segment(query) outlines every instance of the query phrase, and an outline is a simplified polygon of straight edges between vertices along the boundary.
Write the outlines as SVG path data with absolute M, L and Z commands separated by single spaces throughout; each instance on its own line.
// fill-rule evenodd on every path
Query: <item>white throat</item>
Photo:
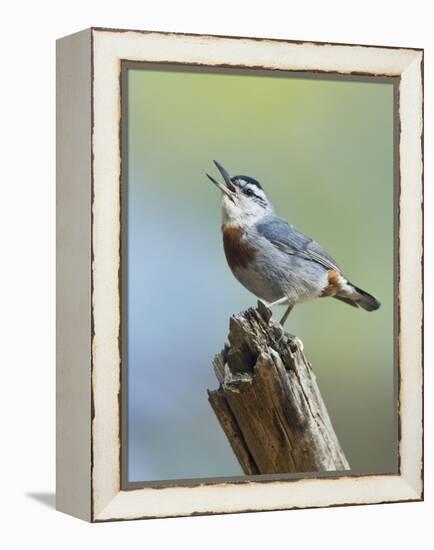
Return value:
M 224 226 L 228 224 L 238 226 L 247 229 L 259 221 L 265 216 L 272 212 L 272 208 L 270 207 L 264 208 L 256 204 L 252 204 L 251 207 L 245 207 L 241 208 L 237 202 L 233 202 L 230 198 L 223 194 L 221 205 L 222 209 L 222 222 Z

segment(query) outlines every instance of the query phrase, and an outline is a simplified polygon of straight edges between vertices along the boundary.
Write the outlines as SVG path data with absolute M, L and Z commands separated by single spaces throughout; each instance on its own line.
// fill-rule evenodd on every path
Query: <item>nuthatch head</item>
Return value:
M 272 204 L 267 197 L 260 183 L 252 177 L 241 175 L 231 176 L 223 166 L 216 161 L 214 162 L 224 180 L 221 184 L 207 173 L 208 178 L 219 188 L 222 193 L 222 205 L 223 223 L 236 223 L 243 226 L 247 226 L 256 222 L 265 216 L 273 212 L 273 208 Z

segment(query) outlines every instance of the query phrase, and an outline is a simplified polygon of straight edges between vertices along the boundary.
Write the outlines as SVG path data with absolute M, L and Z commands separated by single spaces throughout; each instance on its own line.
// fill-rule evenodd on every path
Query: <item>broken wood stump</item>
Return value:
M 300 339 L 285 334 L 281 325 L 272 319 L 272 311 L 260 300 L 256 309 L 252 308 L 230 318 L 229 343 L 215 358 L 213 362 L 215 373 L 220 384 L 218 390 L 208 391 L 209 401 L 221 425 L 243 470 L 246 475 L 296 473 L 346 470 L 350 468 L 333 428 L 310 364 L 306 359 Z

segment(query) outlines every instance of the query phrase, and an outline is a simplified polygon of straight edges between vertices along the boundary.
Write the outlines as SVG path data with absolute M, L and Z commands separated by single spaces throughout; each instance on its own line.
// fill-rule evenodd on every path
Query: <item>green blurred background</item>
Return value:
M 261 181 L 279 215 L 321 243 L 337 260 L 350 280 L 380 298 L 383 308 L 373 313 L 357 310 L 331 299 L 318 300 L 295 308 L 285 328 L 302 338 L 336 431 L 354 473 L 391 471 L 396 468 L 396 428 L 393 351 L 393 149 L 394 96 L 392 83 L 291 77 L 274 73 L 261 74 L 167 69 L 130 68 L 127 75 L 128 249 L 127 277 L 128 297 L 128 481 L 241 475 L 241 471 L 207 401 L 206 389 L 218 386 L 210 362 L 226 341 L 229 316 L 256 303 L 256 299 L 236 281 L 227 267 L 221 242 L 219 193 L 205 176 L 205 171 L 217 175 L 211 159 L 218 159 L 231 173 L 249 175 Z

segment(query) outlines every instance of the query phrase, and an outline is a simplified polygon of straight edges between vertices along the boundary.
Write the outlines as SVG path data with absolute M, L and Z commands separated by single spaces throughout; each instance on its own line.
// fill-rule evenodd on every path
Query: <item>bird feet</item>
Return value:
M 277 340 L 277 344 L 280 346 L 289 346 L 293 352 L 298 349 L 303 352 L 304 347 L 303 343 L 299 337 L 284 330 L 283 326 L 281 326 L 282 331 L 280 335 Z
M 299 337 L 295 335 L 286 332 L 282 332 L 282 334 L 278 341 L 279 346 L 280 345 L 289 345 L 292 351 L 296 351 L 298 349 L 303 352 L 304 348 L 304 347 L 303 343 Z
M 297 336 L 290 333 L 286 332 L 284 328 L 284 324 L 288 317 L 293 307 L 293 305 L 287 307 L 287 309 L 284 315 L 279 323 L 280 325 L 281 332 L 277 339 L 277 344 L 282 345 L 289 345 L 292 347 L 296 347 L 302 351 L 304 347 L 302 341 Z M 265 321 L 266 321 L 267 325 L 272 317 L 272 313 L 270 307 L 274 305 L 281 305 L 282 300 L 269 304 L 267 304 L 261 300 L 258 300 L 257 308 L 261 316 Z M 292 342 L 293 346 L 291 346 Z
M 288 299 L 286 296 L 284 297 L 268 304 L 268 308 L 271 308 L 276 305 L 287 305 L 287 308 L 284 315 L 283 316 L 280 321 L 280 323 L 283 327 L 286 321 L 294 306 L 294 304 L 289 304 L 288 306 Z

